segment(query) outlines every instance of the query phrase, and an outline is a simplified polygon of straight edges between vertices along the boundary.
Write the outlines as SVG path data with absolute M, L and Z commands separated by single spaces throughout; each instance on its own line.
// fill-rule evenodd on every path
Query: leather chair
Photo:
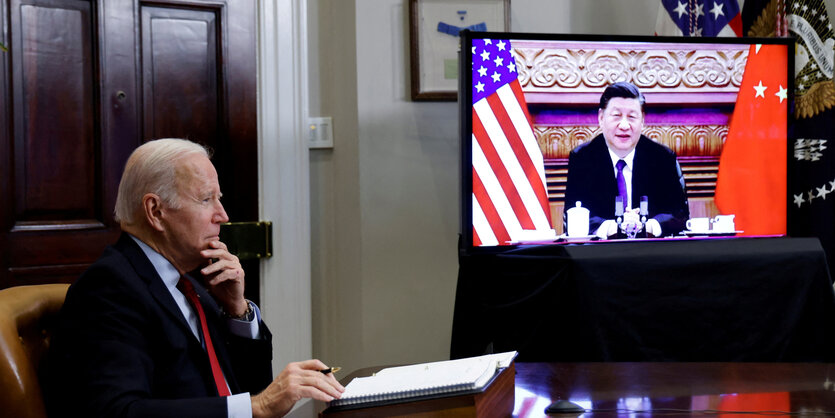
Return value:
M 46 418 L 46 410 L 39 379 L 43 373 L 42 367 L 49 347 L 51 332 L 57 321 L 57 315 L 64 301 L 69 284 L 46 284 L 14 287 L 0 290 L 0 410 L 3 416 L 23 418 Z

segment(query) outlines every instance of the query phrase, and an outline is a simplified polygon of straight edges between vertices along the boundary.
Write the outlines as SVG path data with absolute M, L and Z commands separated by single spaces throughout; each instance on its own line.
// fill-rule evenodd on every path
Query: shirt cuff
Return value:
M 251 399 L 249 392 L 227 396 L 227 410 L 229 418 L 251 418 L 252 414 Z
M 661 237 L 663 233 L 662 228 L 660 224 L 656 219 L 652 218 L 647 221 L 645 227 L 647 232 L 657 237 Z
M 250 301 L 247 302 L 254 312 L 253 319 L 250 321 L 228 318 L 227 322 L 230 332 L 235 335 L 246 338 L 257 339 L 261 337 L 260 327 L 261 317 L 260 310 L 257 305 Z

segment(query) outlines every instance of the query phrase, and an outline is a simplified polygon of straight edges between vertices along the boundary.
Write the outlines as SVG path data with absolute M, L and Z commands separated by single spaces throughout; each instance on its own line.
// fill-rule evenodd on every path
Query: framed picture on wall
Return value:
M 457 100 L 458 80 L 458 62 L 459 32 L 464 29 L 475 31 L 510 31 L 510 0 L 410 0 L 410 42 L 411 74 L 411 97 L 413 101 L 453 101 Z

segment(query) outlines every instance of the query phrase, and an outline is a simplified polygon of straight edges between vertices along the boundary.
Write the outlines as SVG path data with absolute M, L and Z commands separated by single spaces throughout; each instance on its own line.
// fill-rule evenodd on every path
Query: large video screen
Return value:
M 687 239 L 711 237 L 786 235 L 787 157 L 792 93 L 793 40 L 782 38 L 689 38 L 530 34 L 463 31 L 461 38 L 459 93 L 461 141 L 461 231 L 465 250 L 506 248 L 510 246 L 606 240 L 619 242 L 632 239 Z

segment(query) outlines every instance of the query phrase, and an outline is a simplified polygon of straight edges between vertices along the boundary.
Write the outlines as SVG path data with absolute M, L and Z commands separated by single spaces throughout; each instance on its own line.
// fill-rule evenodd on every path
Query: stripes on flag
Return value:
M 515 63 L 510 51 L 510 42 L 505 40 L 476 39 L 473 43 L 473 94 L 472 135 L 473 201 L 473 245 L 505 245 L 518 241 L 555 238 L 555 233 L 551 225 L 550 207 L 547 197 L 543 157 L 532 128 L 523 92 L 516 76 Z

